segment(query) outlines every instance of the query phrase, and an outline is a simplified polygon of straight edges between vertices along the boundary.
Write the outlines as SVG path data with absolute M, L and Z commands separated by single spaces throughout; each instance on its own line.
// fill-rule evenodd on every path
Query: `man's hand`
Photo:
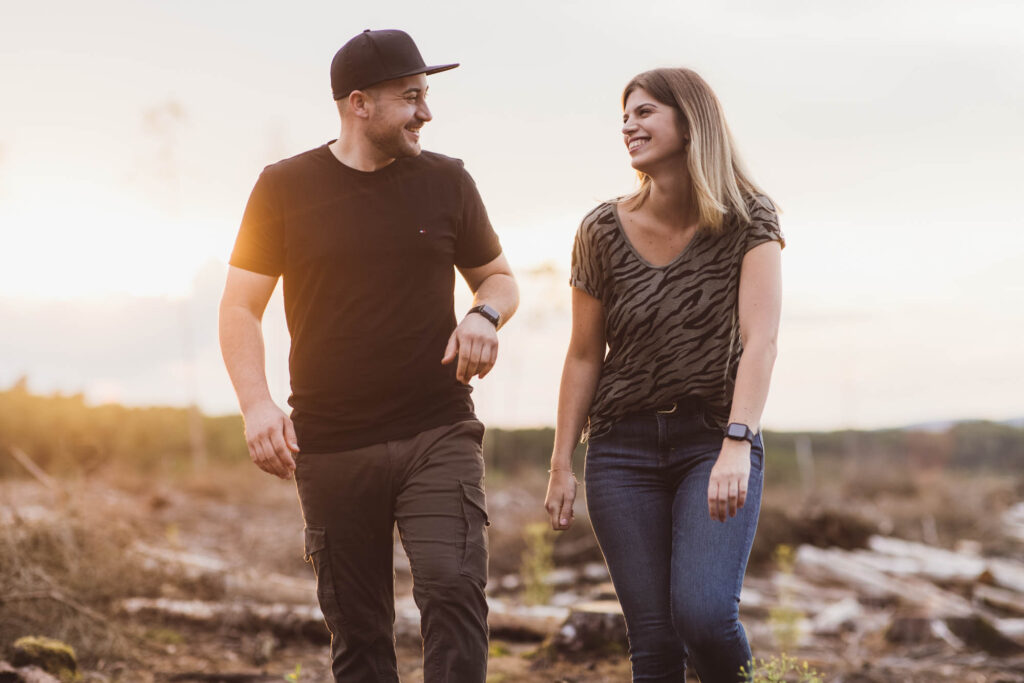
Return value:
M 550 518 L 552 529 L 558 531 L 568 530 L 574 519 L 573 507 L 577 490 L 577 481 L 571 470 L 556 469 L 551 471 L 545 502 L 545 508 Z
M 295 469 L 295 462 L 292 454 L 299 451 L 293 424 L 289 417 L 272 401 L 266 400 L 251 407 L 244 415 L 246 441 L 251 459 L 261 469 L 282 479 L 289 479 Z
M 750 461 L 751 444 L 746 441 L 741 441 L 725 438 L 721 452 L 711 472 L 708 491 L 709 516 L 714 520 L 725 522 L 728 517 L 734 517 L 739 509 L 743 507 L 747 493 L 751 466 Z
M 456 377 L 459 382 L 467 385 L 473 376 L 485 377 L 493 367 L 497 358 L 498 344 L 497 331 L 492 323 L 477 313 L 469 313 L 456 328 L 450 337 L 441 363 L 446 365 L 458 358 Z

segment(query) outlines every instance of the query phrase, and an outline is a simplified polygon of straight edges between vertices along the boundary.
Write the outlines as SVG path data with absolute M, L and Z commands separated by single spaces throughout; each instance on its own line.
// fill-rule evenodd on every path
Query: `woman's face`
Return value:
M 627 149 L 631 157 L 631 165 L 637 170 L 649 174 L 661 165 L 668 163 L 678 163 L 685 160 L 685 154 L 688 137 L 685 132 L 677 109 L 659 102 L 644 89 L 637 88 L 630 93 L 625 103 L 622 132 Z

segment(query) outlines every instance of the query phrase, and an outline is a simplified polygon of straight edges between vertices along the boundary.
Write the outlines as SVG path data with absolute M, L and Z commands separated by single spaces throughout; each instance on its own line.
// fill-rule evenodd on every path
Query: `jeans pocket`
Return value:
M 754 440 L 750 452 L 750 458 L 752 470 L 763 472 L 764 466 L 764 453 L 759 434 Z
M 461 551 L 459 566 L 460 574 L 472 578 L 482 585 L 486 584 L 488 573 L 488 544 L 486 528 L 489 524 L 486 508 L 486 498 L 483 489 L 478 485 L 459 480 L 461 495 L 461 508 L 463 520 L 463 536 L 458 541 L 457 545 Z
M 343 621 L 340 599 L 336 586 L 331 566 L 330 550 L 326 528 L 322 527 L 311 527 L 307 526 L 304 531 L 304 556 L 306 561 L 312 564 L 316 578 L 316 589 L 319 605 L 330 630 L 335 634 Z

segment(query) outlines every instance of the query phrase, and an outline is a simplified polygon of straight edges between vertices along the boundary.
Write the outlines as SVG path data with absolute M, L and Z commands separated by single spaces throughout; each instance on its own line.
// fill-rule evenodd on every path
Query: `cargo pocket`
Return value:
M 475 484 L 460 481 L 462 514 L 464 522 L 465 535 L 459 545 L 463 546 L 460 561 L 460 573 L 477 581 L 482 585 L 486 584 L 488 571 L 487 531 L 485 527 L 489 525 L 486 509 L 485 493 L 481 487 Z
M 312 563 L 316 579 L 316 590 L 319 604 L 330 631 L 338 635 L 342 620 L 339 596 L 337 592 L 331 567 L 330 557 L 327 534 L 324 527 L 308 527 L 304 529 L 305 560 Z

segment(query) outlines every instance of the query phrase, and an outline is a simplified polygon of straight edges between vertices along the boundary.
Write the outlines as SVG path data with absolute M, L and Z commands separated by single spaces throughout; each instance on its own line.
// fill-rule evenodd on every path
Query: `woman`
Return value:
M 704 683 L 736 682 L 752 657 L 738 614 L 739 594 L 760 508 L 764 456 L 759 425 L 775 357 L 781 298 L 780 255 L 784 241 L 772 204 L 743 171 L 717 98 L 698 74 L 686 69 L 659 69 L 637 75 L 623 93 L 623 139 L 642 183 L 636 193 L 598 206 L 581 222 L 572 255 L 573 330 L 561 380 L 555 441 L 546 504 L 554 530 L 566 530 L 572 523 L 576 484 L 571 467 L 571 454 L 582 430 L 589 441 L 585 468 L 588 511 L 626 617 L 634 681 L 683 681 L 688 660 Z

